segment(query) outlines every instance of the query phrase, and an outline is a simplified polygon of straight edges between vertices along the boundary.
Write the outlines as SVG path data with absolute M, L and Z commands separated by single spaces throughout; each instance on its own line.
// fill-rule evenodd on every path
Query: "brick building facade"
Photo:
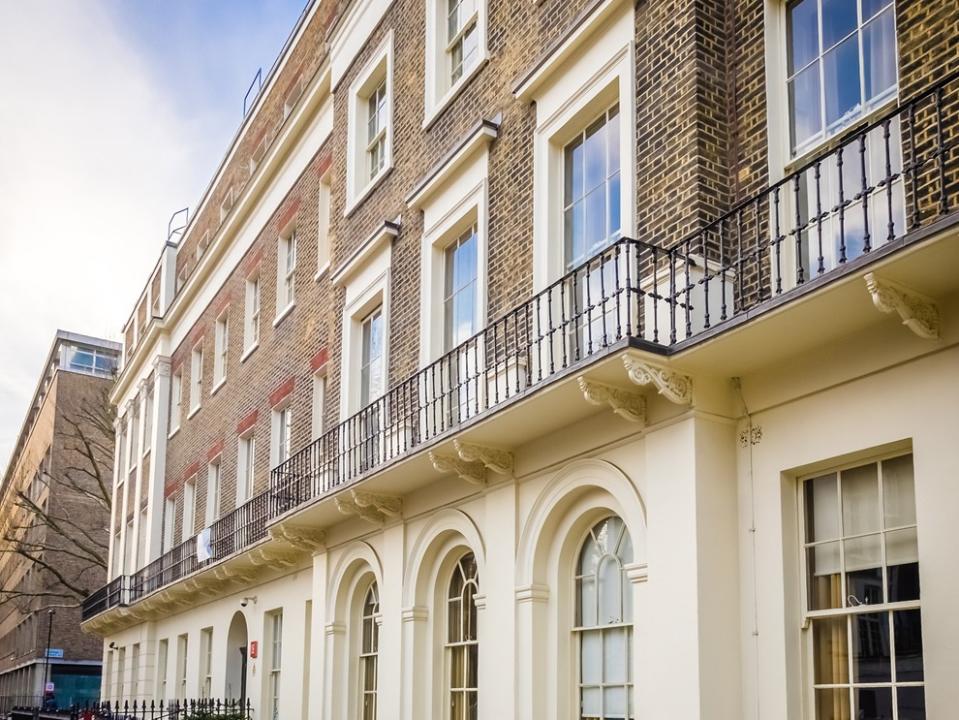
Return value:
M 108 394 L 120 353 L 119 344 L 58 330 L 13 453 L 5 471 L 2 489 L 3 554 L 0 558 L 0 592 L 4 601 L 0 605 L 0 702 L 4 713 L 14 704 L 32 704 L 43 695 L 45 682 L 54 682 L 55 697 L 64 704 L 96 699 L 100 680 L 101 644 L 81 631 L 79 599 L 105 583 L 109 524 L 109 492 L 112 487 L 113 429 Z M 53 653 L 47 662 L 48 632 Z
M 120 419 L 109 585 L 89 600 L 85 627 L 109 641 L 104 696 L 135 700 L 244 695 L 282 717 L 361 717 L 352 658 L 359 588 L 375 588 L 384 677 L 378 717 L 441 717 L 446 691 L 458 717 L 476 717 L 477 682 L 444 689 L 444 657 L 456 657 L 420 573 L 447 580 L 456 557 L 476 560 L 490 588 L 476 595 L 484 647 L 499 623 L 517 640 L 493 650 L 510 663 L 479 666 L 479 687 L 504 685 L 502 697 L 478 701 L 480 717 L 608 717 L 634 714 L 593 704 L 604 686 L 575 675 L 561 616 L 572 604 L 559 573 L 575 551 L 537 539 L 540 531 L 588 534 L 583 522 L 623 518 L 633 545 L 618 561 L 636 614 L 660 612 L 677 637 L 635 621 L 629 677 L 612 682 L 635 707 L 675 717 L 757 717 L 761 700 L 788 717 L 843 717 L 897 704 L 900 720 L 949 705 L 950 689 L 938 684 L 951 666 L 923 634 L 927 678 L 883 679 L 875 692 L 848 677 L 810 682 L 823 662 L 818 629 L 848 606 L 805 606 L 798 588 L 818 578 L 789 515 L 818 470 L 911 457 L 934 423 L 903 412 L 905 426 L 869 427 L 869 380 L 902 389 L 895 372 L 933 356 L 866 312 L 849 279 L 872 271 L 869 289 L 878 308 L 911 307 L 905 323 L 916 331 L 916 302 L 891 304 L 877 274 L 945 309 L 956 288 L 932 269 L 948 255 L 956 202 L 958 17 L 949 3 L 858 1 L 851 16 L 814 0 L 500 2 L 496 0 L 319 0 L 308 5 L 191 221 L 167 243 L 125 329 L 125 363 L 113 393 Z M 838 445 L 810 429 L 813 396 L 844 407 L 832 420 L 856 426 Z M 681 699 L 644 644 L 690 671 L 695 693 Z M 919 535 L 924 582 L 942 571 L 941 548 Z M 935 480 L 916 476 L 916 503 L 942 504 Z M 294 655 L 253 657 L 251 641 L 270 647 L 279 636 Z M 759 523 L 779 556 L 767 557 L 749 539 Z M 940 447 L 915 463 L 943 470 L 952 455 Z M 883 612 L 920 612 L 918 595 L 897 605 L 883 595 Z M 938 619 L 936 597 L 923 596 L 923 626 Z M 766 447 L 753 451 L 757 418 L 766 412 Z M 535 659 L 544 646 L 565 665 L 545 669 Z M 855 351 L 865 337 L 883 352 Z M 767 496 L 754 498 L 758 467 Z M 569 671 L 574 694 L 555 679 Z M 927 418 L 949 414 L 937 401 Z

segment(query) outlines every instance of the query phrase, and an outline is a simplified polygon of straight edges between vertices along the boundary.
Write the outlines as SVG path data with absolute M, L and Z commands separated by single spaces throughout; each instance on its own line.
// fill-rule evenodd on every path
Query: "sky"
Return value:
M 196 206 L 242 120 L 243 98 L 258 68 L 268 72 L 307 1 L 301 0 L 0 0 L 0 128 L 0 332 L 5 348 L 0 361 L 0 467 L 6 467 L 57 328 L 120 341 L 121 329 L 160 254 L 170 216 L 178 208 Z

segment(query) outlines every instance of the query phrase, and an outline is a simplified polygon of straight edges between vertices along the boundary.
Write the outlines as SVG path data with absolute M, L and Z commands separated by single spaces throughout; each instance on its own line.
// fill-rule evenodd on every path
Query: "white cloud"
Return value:
M 61 0 L 54 2 L 0 3 L 0 66 L 6 69 L 0 94 L 0 332 L 5 349 L 0 367 L 0 462 L 4 462 L 12 448 L 56 328 L 119 339 L 121 329 L 161 249 L 170 212 L 195 199 L 205 180 L 206 165 L 195 161 L 204 142 L 197 129 L 177 115 L 176 101 L 159 85 L 105 6 L 90 0 Z

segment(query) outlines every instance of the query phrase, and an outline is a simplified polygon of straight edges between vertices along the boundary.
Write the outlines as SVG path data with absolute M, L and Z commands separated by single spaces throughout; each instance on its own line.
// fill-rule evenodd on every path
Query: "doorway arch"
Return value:
M 247 696 L 246 688 L 247 668 L 247 655 L 248 639 L 247 624 L 245 616 L 241 611 L 237 611 L 232 618 L 228 632 L 225 694 L 224 699 L 228 701 L 235 700 L 245 704 Z

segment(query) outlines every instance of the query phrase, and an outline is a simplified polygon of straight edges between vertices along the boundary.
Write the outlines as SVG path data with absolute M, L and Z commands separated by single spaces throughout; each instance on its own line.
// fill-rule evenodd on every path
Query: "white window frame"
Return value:
M 139 700 L 139 676 L 140 654 L 140 643 L 134 643 L 131 648 L 131 689 L 130 696 L 135 700 Z
M 564 210 L 564 150 L 569 141 L 613 104 L 619 102 L 620 204 L 622 236 L 635 236 L 635 79 L 634 16 L 632 4 L 625 4 L 604 14 L 597 9 L 570 41 L 587 47 L 575 57 L 561 49 L 545 61 L 533 76 L 523 83 L 516 95 L 536 102 L 536 127 L 534 131 L 534 250 L 533 278 L 534 292 L 542 290 L 565 273 Z
M 424 270 L 421 277 L 420 327 L 422 328 L 420 348 L 420 365 L 424 367 L 445 353 L 445 314 L 443 303 L 446 281 L 445 250 L 471 225 L 476 225 L 477 239 L 476 331 L 487 326 L 488 262 L 488 155 L 485 141 L 478 150 L 474 150 L 445 181 L 416 206 L 422 208 L 424 229 L 421 248 L 421 266 Z
M 273 408 L 271 414 L 271 467 L 275 467 L 289 458 L 292 454 L 293 415 L 289 397 Z
M 185 633 L 177 636 L 177 678 L 176 699 L 181 700 L 185 700 L 187 696 L 188 664 L 189 640 L 189 635 Z
M 143 418 L 143 430 L 142 455 L 149 453 L 152 448 L 152 436 L 154 424 L 153 419 L 153 415 L 155 384 L 155 380 L 150 380 L 146 385 L 144 391 L 142 405 L 141 403 Z
M 181 542 L 185 542 L 193 536 L 196 524 L 196 502 L 197 476 L 194 474 L 185 481 L 183 488 L 183 495 L 181 529 Z
M 443 617 L 445 618 L 443 639 L 444 657 L 444 691 L 449 720 L 475 720 L 465 709 L 468 705 L 464 706 L 464 715 L 455 716 L 452 711 L 454 693 L 461 693 L 464 697 L 471 693 L 477 697 L 477 717 L 479 717 L 479 664 L 475 670 L 477 677 L 477 687 L 462 686 L 453 688 L 452 683 L 453 654 L 462 654 L 464 671 L 468 676 L 469 647 L 476 647 L 479 655 L 479 609 L 476 602 L 476 596 L 481 596 L 478 568 L 475 578 L 465 578 L 463 589 L 457 601 L 461 600 L 467 585 L 472 585 L 475 589 L 473 596 L 473 603 L 476 610 L 477 627 L 473 629 L 475 637 L 470 639 L 453 640 L 449 620 L 453 612 L 450 608 L 455 599 L 449 597 L 450 590 L 457 573 L 461 573 L 461 563 L 466 558 L 472 556 L 474 565 L 477 561 L 473 552 L 467 552 L 459 557 L 453 565 L 452 570 L 443 589 L 444 609 Z M 468 609 L 460 607 L 460 619 L 467 617 L 469 613 Z
M 158 641 L 158 645 L 157 654 L 158 658 L 157 663 L 157 689 L 154 700 L 158 702 L 166 702 L 167 700 L 169 653 L 169 638 L 163 638 Z
M 261 288 L 260 275 L 258 271 L 248 277 L 245 283 L 244 340 L 244 352 L 240 362 L 245 360 L 259 346 L 261 310 Z
M 163 532 L 162 539 L 162 551 L 165 552 L 171 550 L 174 544 L 175 534 L 176 506 L 176 497 L 171 495 L 164 500 Z
M 203 346 L 202 341 L 192 348 L 191 355 L 190 390 L 190 409 L 187 417 L 190 418 L 202 407 L 203 383 Z
M 450 0 L 425 0 L 426 26 L 425 91 L 424 128 L 428 128 L 474 76 L 482 69 L 488 59 L 487 34 L 487 0 L 473 0 L 475 7 L 468 20 L 461 25 L 456 37 L 451 40 L 448 36 L 447 18 Z M 454 40 L 461 39 L 464 30 L 475 22 L 477 38 L 476 55 L 470 66 L 462 71 L 460 77 L 453 79 L 450 64 L 450 51 Z
M 236 506 L 240 505 L 252 498 L 255 483 L 256 436 L 252 429 L 239 436 L 238 441 L 237 481 L 236 486 Z
M 861 105 L 860 112 L 851 116 L 831 130 L 827 126 L 825 116 L 825 94 L 824 71 L 822 67 L 823 47 L 823 33 L 821 13 L 821 0 L 819 0 L 819 9 L 820 15 L 818 27 L 817 43 L 819 50 L 815 62 L 820 61 L 819 87 L 820 93 L 820 107 L 822 128 L 819 135 L 808 140 L 794 152 L 792 146 L 790 122 L 788 59 L 788 32 L 789 28 L 788 15 L 790 2 L 783 1 L 780 10 L 782 14 L 781 56 L 782 68 L 781 80 L 783 87 L 783 100 L 785 104 L 785 142 L 788 158 L 796 160 L 814 153 L 860 120 L 892 106 L 898 101 L 900 80 L 899 74 L 898 39 L 898 28 L 896 22 L 896 4 L 894 0 L 885 8 L 864 23 L 860 13 L 862 0 L 857 1 L 857 23 L 855 29 L 840 42 L 844 41 L 856 33 L 859 41 L 860 79 L 861 100 L 864 93 L 865 82 L 862 49 L 862 28 L 883 12 L 891 12 L 895 34 L 894 51 L 896 55 L 895 62 L 897 77 L 896 85 L 877 97 Z M 797 76 L 808 64 L 797 70 Z
M 393 163 L 393 34 L 392 29 L 349 88 L 347 155 L 347 200 L 344 214 L 348 216 L 352 211 L 373 189 L 390 170 Z M 385 82 L 385 97 L 384 164 L 375 175 L 370 176 L 367 149 L 369 144 L 368 131 L 368 100 L 372 93 Z
M 324 176 L 320 178 L 318 192 L 318 226 L 317 249 L 317 281 L 331 265 L 331 240 L 332 198 L 331 173 L 327 172 Z
M 297 257 L 297 235 L 295 225 L 291 225 L 280 234 L 277 243 L 277 269 L 276 318 L 273 323 L 275 328 L 295 306 L 295 281 Z
M 384 366 L 388 375 L 390 364 L 390 294 L 389 283 L 391 260 L 391 243 L 386 243 L 376 255 L 369 258 L 362 269 L 357 270 L 355 277 L 346 283 L 346 299 L 343 314 L 343 335 L 345 339 L 340 384 L 340 419 L 344 419 L 360 409 L 360 377 L 359 373 L 362 351 L 362 323 L 377 306 L 382 306 L 384 321 Z
M 220 387 L 226 382 L 227 377 L 229 354 L 229 311 L 225 310 L 216 318 L 214 332 L 214 351 L 213 386 L 211 390 L 211 395 L 215 394 Z
M 812 473 L 803 474 L 797 478 L 796 486 L 797 520 L 799 535 L 800 598 L 799 603 L 803 617 L 802 627 L 803 671 L 803 695 L 806 709 L 805 716 L 810 720 L 816 720 L 815 709 L 814 620 L 846 619 L 847 683 L 832 686 L 841 689 L 848 689 L 850 717 L 855 717 L 854 692 L 856 687 L 926 687 L 926 680 L 897 682 L 894 632 L 890 627 L 890 681 L 878 683 L 858 683 L 853 680 L 854 652 L 850 619 L 861 613 L 890 615 L 896 611 L 917 611 L 921 609 L 922 598 L 893 602 L 865 603 L 830 609 L 810 609 L 809 604 L 809 567 L 808 550 L 816 546 L 836 542 L 839 553 L 839 573 L 843 598 L 846 598 L 846 582 L 845 545 L 849 541 L 878 534 L 884 597 L 887 588 L 886 533 L 918 529 L 918 517 L 911 523 L 886 528 L 883 516 L 885 498 L 881 463 L 907 456 L 913 459 L 913 512 L 916 513 L 915 498 L 916 484 L 915 455 L 911 449 L 901 449 L 863 457 L 854 461 L 836 463 Z M 877 465 L 877 508 L 880 514 L 880 522 L 876 531 L 846 534 L 843 527 L 843 501 L 840 475 L 845 471 L 870 465 Z M 835 539 L 828 538 L 810 542 L 806 535 L 806 513 L 805 484 L 810 481 L 835 473 L 837 498 L 836 510 L 839 524 L 839 536 Z M 898 715 L 895 690 L 891 690 L 894 718 Z M 917 548 L 917 564 L 921 566 Z
M 213 627 L 206 627 L 201 630 L 200 640 L 201 648 L 200 652 L 201 656 L 202 666 L 200 677 L 201 686 L 200 689 L 200 695 L 201 699 L 212 699 L 213 673 Z
M 207 494 L 206 503 L 205 526 L 209 527 L 219 517 L 220 509 L 220 502 L 222 479 L 222 467 L 221 456 L 219 455 L 209 462 L 207 472 Z
M 266 704 L 264 716 L 267 720 L 280 720 L 279 710 L 282 705 L 282 694 L 281 690 L 283 627 L 283 609 L 272 610 L 267 616 L 268 638 L 266 673 L 266 691 L 265 696 Z
M 168 424 L 170 429 L 167 437 L 172 437 L 179 429 L 182 421 L 183 409 L 183 371 L 181 366 L 176 369 L 171 375 L 171 382 L 169 412 Z
M 357 647 L 358 709 L 358 717 L 366 717 L 366 706 L 368 699 L 372 705 L 372 717 L 377 717 L 379 665 L 380 625 L 381 618 L 379 588 L 375 580 L 369 584 L 366 591 L 359 596 L 360 600 L 359 625 L 360 625 L 359 642 Z M 371 613 L 367 613 L 367 601 L 372 594 L 373 606 Z M 370 641 L 369 646 L 364 645 L 368 632 Z M 368 665 L 372 665 L 372 673 L 366 673 Z M 372 687 L 367 685 L 367 680 L 371 675 Z

